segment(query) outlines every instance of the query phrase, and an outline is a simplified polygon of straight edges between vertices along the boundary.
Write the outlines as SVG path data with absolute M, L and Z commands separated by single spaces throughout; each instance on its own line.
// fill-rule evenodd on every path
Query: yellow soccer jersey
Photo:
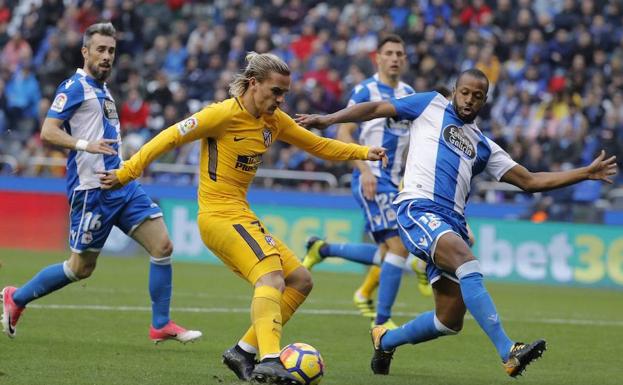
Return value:
M 263 115 L 257 118 L 248 112 L 237 98 L 231 98 L 219 103 L 211 104 L 187 119 L 168 128 L 144 145 L 132 158 L 125 162 L 116 175 L 123 185 L 139 176 L 148 164 L 165 152 L 194 140 L 201 139 L 200 164 L 200 177 L 198 197 L 199 203 L 199 212 L 213 210 L 222 210 L 234 203 L 243 203 L 246 207 L 246 193 L 258 168 L 262 162 L 262 156 L 274 140 L 280 140 L 296 146 L 316 156 L 330 160 L 345 160 L 366 159 L 370 148 L 354 144 L 349 144 L 315 135 L 300 126 L 284 112 L 278 109 L 271 115 Z

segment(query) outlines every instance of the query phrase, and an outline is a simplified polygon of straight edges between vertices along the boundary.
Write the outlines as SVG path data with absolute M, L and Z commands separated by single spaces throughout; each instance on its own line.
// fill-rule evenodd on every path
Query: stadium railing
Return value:
M 257 170 L 256 178 L 263 179 L 274 179 L 304 182 L 318 182 L 325 183 L 330 189 L 346 192 L 352 180 L 352 173 L 343 174 L 339 179 L 329 172 L 322 172 L 261 168 Z M 522 192 L 519 188 L 507 183 L 492 181 L 481 180 L 474 183 L 474 195 L 479 195 L 488 203 L 498 203 L 497 192 L 516 194 Z M 149 169 L 151 173 L 168 173 L 197 175 L 199 169 L 197 165 L 154 162 Z M 594 207 L 600 209 L 623 208 L 623 186 L 607 191 L 605 199 L 600 199 L 593 203 Z M 27 166 L 64 166 L 66 163 L 65 159 L 48 157 L 30 157 Z M 0 165 L 5 164 L 15 170 L 19 165 L 17 159 L 10 155 L 0 155 Z M 541 193 L 535 193 L 535 198 L 539 197 Z
M 294 170 L 289 170 L 261 168 L 257 170 L 256 178 L 269 179 L 277 179 L 298 181 L 317 182 L 325 183 L 331 188 L 338 188 L 338 180 L 333 174 L 326 172 L 318 172 Z M 196 165 L 167 163 L 160 163 L 156 162 L 149 166 L 150 172 L 155 173 L 197 174 L 200 168 Z M 39 157 L 33 157 L 28 159 L 28 166 L 64 166 L 66 162 L 63 158 Z M 13 158 L 15 166 L 17 166 L 17 160 Z

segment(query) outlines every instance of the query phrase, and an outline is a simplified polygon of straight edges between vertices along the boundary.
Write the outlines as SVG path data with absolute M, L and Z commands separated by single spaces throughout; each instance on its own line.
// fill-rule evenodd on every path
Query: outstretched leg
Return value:
M 462 328 L 465 306 L 462 300 L 459 285 L 447 278 L 442 277 L 433 284 L 433 289 L 435 301 L 435 311 L 426 312 L 396 329 L 390 330 L 382 326 L 376 326 L 371 331 L 373 344 L 375 352 L 371 364 L 372 369 L 375 374 L 388 374 L 393 353 L 397 347 L 408 343 L 415 344 L 435 339 L 441 336 L 457 334 Z
M 463 239 L 453 232 L 449 232 L 444 234 L 439 238 L 434 258 L 435 264 L 445 271 L 454 271 L 459 283 L 464 303 L 481 328 L 487 335 L 495 347 L 505 367 L 506 372 L 513 377 L 521 373 L 530 362 L 539 357 L 545 349 L 545 341 L 539 340 L 529 345 L 519 342 L 512 341 L 507 335 L 502 325 L 501 320 L 492 299 L 484 285 L 480 265 Z
M 400 287 L 403 272 L 408 252 L 398 235 L 387 238 L 384 242 L 387 246 L 387 252 L 381 266 L 380 279 L 379 283 L 377 312 L 375 322 L 376 325 L 380 325 L 387 324 L 394 327 L 393 322 L 389 322 L 391 318 L 391 311 Z
M 95 268 L 97 257 L 100 252 L 92 252 L 86 251 L 81 253 L 72 252 L 70 258 L 65 262 L 49 266 L 43 269 L 38 273 L 29 281 L 20 288 L 10 287 L 5 287 L 2 291 L 3 312 L 1 321 L 3 326 L 4 333 L 13 339 L 16 334 L 16 326 L 19 319 L 27 304 L 34 300 L 56 291 L 73 282 L 89 277 Z

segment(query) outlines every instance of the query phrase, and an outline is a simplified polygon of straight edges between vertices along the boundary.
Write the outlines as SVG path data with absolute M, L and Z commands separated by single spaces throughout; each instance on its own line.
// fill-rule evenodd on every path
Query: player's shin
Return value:
M 391 318 L 391 310 L 400 287 L 401 280 L 405 263 L 405 258 L 391 252 L 387 252 L 381 268 L 379 289 L 378 294 L 378 299 L 377 314 L 375 322 L 378 325 L 383 324 Z
M 14 292 L 13 296 L 13 300 L 17 306 L 23 307 L 33 300 L 44 296 L 61 288 L 71 283 L 79 280 L 75 273 L 71 270 L 67 261 L 46 267 L 37 274 L 28 282 Z
M 282 324 L 285 325 L 300 306 L 305 300 L 307 296 L 292 287 L 287 286 L 282 294 L 280 308 L 281 308 Z M 245 351 L 253 354 L 257 353 L 258 343 L 257 337 L 255 329 L 252 325 L 238 343 L 238 346 Z
M 257 336 L 258 346 L 261 359 L 278 357 L 280 350 L 280 341 L 282 329 L 282 318 L 280 305 L 282 296 L 281 291 L 271 286 L 260 286 L 255 288 L 251 309 L 252 322 Z
M 379 285 L 379 280 L 381 268 L 375 265 L 370 267 L 362 284 L 357 291 L 360 296 L 366 299 L 371 298 L 374 291 Z
M 439 321 L 435 315 L 434 311 L 430 311 L 420 315 L 407 323 L 396 329 L 387 331 L 381 341 L 381 348 L 387 352 L 397 347 L 408 343 L 415 344 L 435 339 L 441 336 L 458 334 L 457 332 L 449 328 Z
M 327 250 L 326 250 L 324 255 L 334 257 L 338 257 L 358 263 L 368 265 L 374 264 L 378 248 L 376 245 L 367 243 L 355 244 L 353 243 L 337 244 L 326 243 Z
M 170 314 L 169 315 L 172 289 L 172 274 L 171 257 L 158 258 L 150 257 L 149 286 L 149 290 L 152 303 L 152 326 L 157 329 L 164 327 L 169 322 Z
M 506 361 L 509 353 L 513 345 L 513 343 L 506 334 L 503 328 L 495 306 L 489 294 L 484 285 L 479 263 L 477 260 L 472 260 L 458 267 L 455 274 L 459 278 L 461 291 L 465 305 L 480 326 L 495 346 L 502 360 Z

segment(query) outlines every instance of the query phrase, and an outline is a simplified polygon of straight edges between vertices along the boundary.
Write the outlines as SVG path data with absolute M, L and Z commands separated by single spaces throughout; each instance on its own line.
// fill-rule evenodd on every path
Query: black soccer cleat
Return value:
M 371 368 L 374 374 L 385 375 L 389 374 L 390 367 L 393 356 L 395 349 L 389 351 L 385 351 L 381 349 L 381 340 L 388 330 L 386 327 L 378 325 L 374 327 L 370 330 L 374 351 L 374 353 L 371 362 Z
M 512 377 L 515 377 L 522 374 L 526 367 L 533 361 L 541 357 L 546 348 L 546 341 L 542 340 L 537 340 L 530 344 L 527 344 L 520 342 L 515 343 L 512 348 L 508 359 L 503 364 L 505 370 L 508 375 Z
M 299 381 L 291 374 L 287 371 L 281 362 L 277 360 L 269 360 L 263 361 L 257 364 L 251 374 L 251 382 L 255 384 L 293 385 L 300 385 Z
M 222 356 L 223 360 L 222 361 L 229 369 L 233 371 L 240 380 L 246 381 L 250 381 L 253 370 L 256 364 L 256 361 L 251 353 L 244 353 L 239 351 L 236 345 L 224 352 Z

